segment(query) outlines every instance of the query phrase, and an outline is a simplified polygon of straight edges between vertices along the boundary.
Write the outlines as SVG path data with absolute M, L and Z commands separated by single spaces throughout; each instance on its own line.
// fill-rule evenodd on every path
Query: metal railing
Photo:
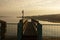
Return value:
M 54 28 L 59 30 L 56 31 L 59 31 L 60 24 L 42 24 L 42 29 L 43 31 L 42 32 L 44 33 L 44 29 L 47 30 L 48 30 L 48 27 L 50 31 L 52 27 L 52 32 Z M 9 26 L 9 30 L 13 31 L 10 29 L 12 29 L 16 28 L 17 30 L 17 23 L 7 23 L 7 27 L 6 30 Z M 14 25 L 15 25 L 15 26 L 14 27 Z M 43 34 L 43 36 L 44 36 L 44 35 Z
M 60 37 L 60 30 L 59 32 L 60 28 L 60 24 L 42 24 L 42 36 L 46 36 L 55 37 Z M 6 30 L 7 30 L 6 34 L 9 36 L 17 36 L 17 27 L 18 29 L 17 25 L 18 27 L 17 23 L 7 23 L 7 27 Z M 14 32 L 14 33 L 13 34 L 13 32 Z

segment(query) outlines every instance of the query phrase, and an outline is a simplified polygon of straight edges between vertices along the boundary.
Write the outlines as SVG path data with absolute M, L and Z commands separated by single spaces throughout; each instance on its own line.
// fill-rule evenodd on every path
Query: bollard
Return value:
M 1 20 L 0 21 L 0 40 L 4 40 L 5 39 L 6 27 L 6 22 Z
M 38 35 L 38 40 L 42 40 L 42 25 L 39 23 L 37 23 L 37 27 Z
M 18 35 L 18 40 L 22 40 L 23 30 L 23 20 L 19 20 L 21 21 L 18 23 L 18 30 L 17 37 Z

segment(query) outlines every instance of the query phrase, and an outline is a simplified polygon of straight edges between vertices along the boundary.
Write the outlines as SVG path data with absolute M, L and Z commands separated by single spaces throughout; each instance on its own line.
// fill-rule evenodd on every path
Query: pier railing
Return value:
M 59 29 L 60 31 L 59 27 L 60 29 L 60 24 L 42 24 L 42 37 L 45 36 L 54 36 L 54 35 L 58 37 L 59 37 L 59 32 L 60 34 Z M 12 36 L 17 36 L 17 23 L 7 23 L 6 31 L 8 32 L 5 33 L 9 35 L 7 36 L 11 36 L 14 35 Z M 14 34 L 13 32 L 14 30 Z M 9 30 L 10 31 L 8 31 L 8 30 Z M 12 35 L 10 35 L 10 34 L 11 34 Z
M 58 27 L 60 27 L 60 24 L 42 24 L 42 29 L 44 31 L 43 29 L 45 28 L 46 30 L 48 30 L 48 28 L 51 28 L 54 29 L 54 27 L 57 27 L 55 29 L 58 29 L 57 31 L 60 29 Z M 14 30 L 15 27 L 17 31 L 17 23 L 7 23 L 7 28 L 6 29 L 8 29 L 9 28 L 9 29 L 12 32 Z M 15 31 L 15 34 L 16 34 L 16 31 Z M 50 31 L 51 29 L 49 29 Z M 49 27 L 47 28 L 47 27 Z M 11 30 L 11 29 L 13 29 Z M 15 26 L 14 26 L 15 25 Z M 10 28 L 9 27 L 10 27 Z M 43 35 L 44 36 L 44 35 Z M 46 36 L 47 36 L 47 35 Z

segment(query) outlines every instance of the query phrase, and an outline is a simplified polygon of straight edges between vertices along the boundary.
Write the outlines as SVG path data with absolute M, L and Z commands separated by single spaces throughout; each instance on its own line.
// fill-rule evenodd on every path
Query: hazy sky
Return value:
M 25 11 L 25 15 L 35 15 L 36 14 L 37 15 L 41 14 L 41 15 L 46 14 L 50 14 L 54 13 L 52 14 L 60 13 L 59 11 L 60 9 L 60 0 L 0 0 L 0 15 L 7 15 L 5 14 L 10 15 L 8 14 L 12 15 L 16 14 L 14 15 L 20 15 L 18 14 L 22 12 L 20 11 L 24 9 Z M 57 13 L 57 11 L 58 11 L 58 12 Z M 34 14 L 32 14 L 32 13 L 33 13 Z

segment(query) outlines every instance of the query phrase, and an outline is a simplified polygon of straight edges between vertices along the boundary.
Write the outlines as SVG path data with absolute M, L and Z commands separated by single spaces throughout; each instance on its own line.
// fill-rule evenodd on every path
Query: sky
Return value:
M 9 17 L 9 15 L 13 15 L 11 16 L 16 15 L 18 16 L 21 15 L 21 11 L 24 10 L 25 11 L 25 15 L 31 15 L 29 16 L 34 15 L 42 15 L 47 14 L 45 15 L 50 14 L 54 14 L 58 13 L 59 15 L 60 11 L 59 13 L 60 7 L 60 0 L 0 0 L 0 16 L 3 15 L 4 16 L 5 15 L 6 17 L 6 13 Z

